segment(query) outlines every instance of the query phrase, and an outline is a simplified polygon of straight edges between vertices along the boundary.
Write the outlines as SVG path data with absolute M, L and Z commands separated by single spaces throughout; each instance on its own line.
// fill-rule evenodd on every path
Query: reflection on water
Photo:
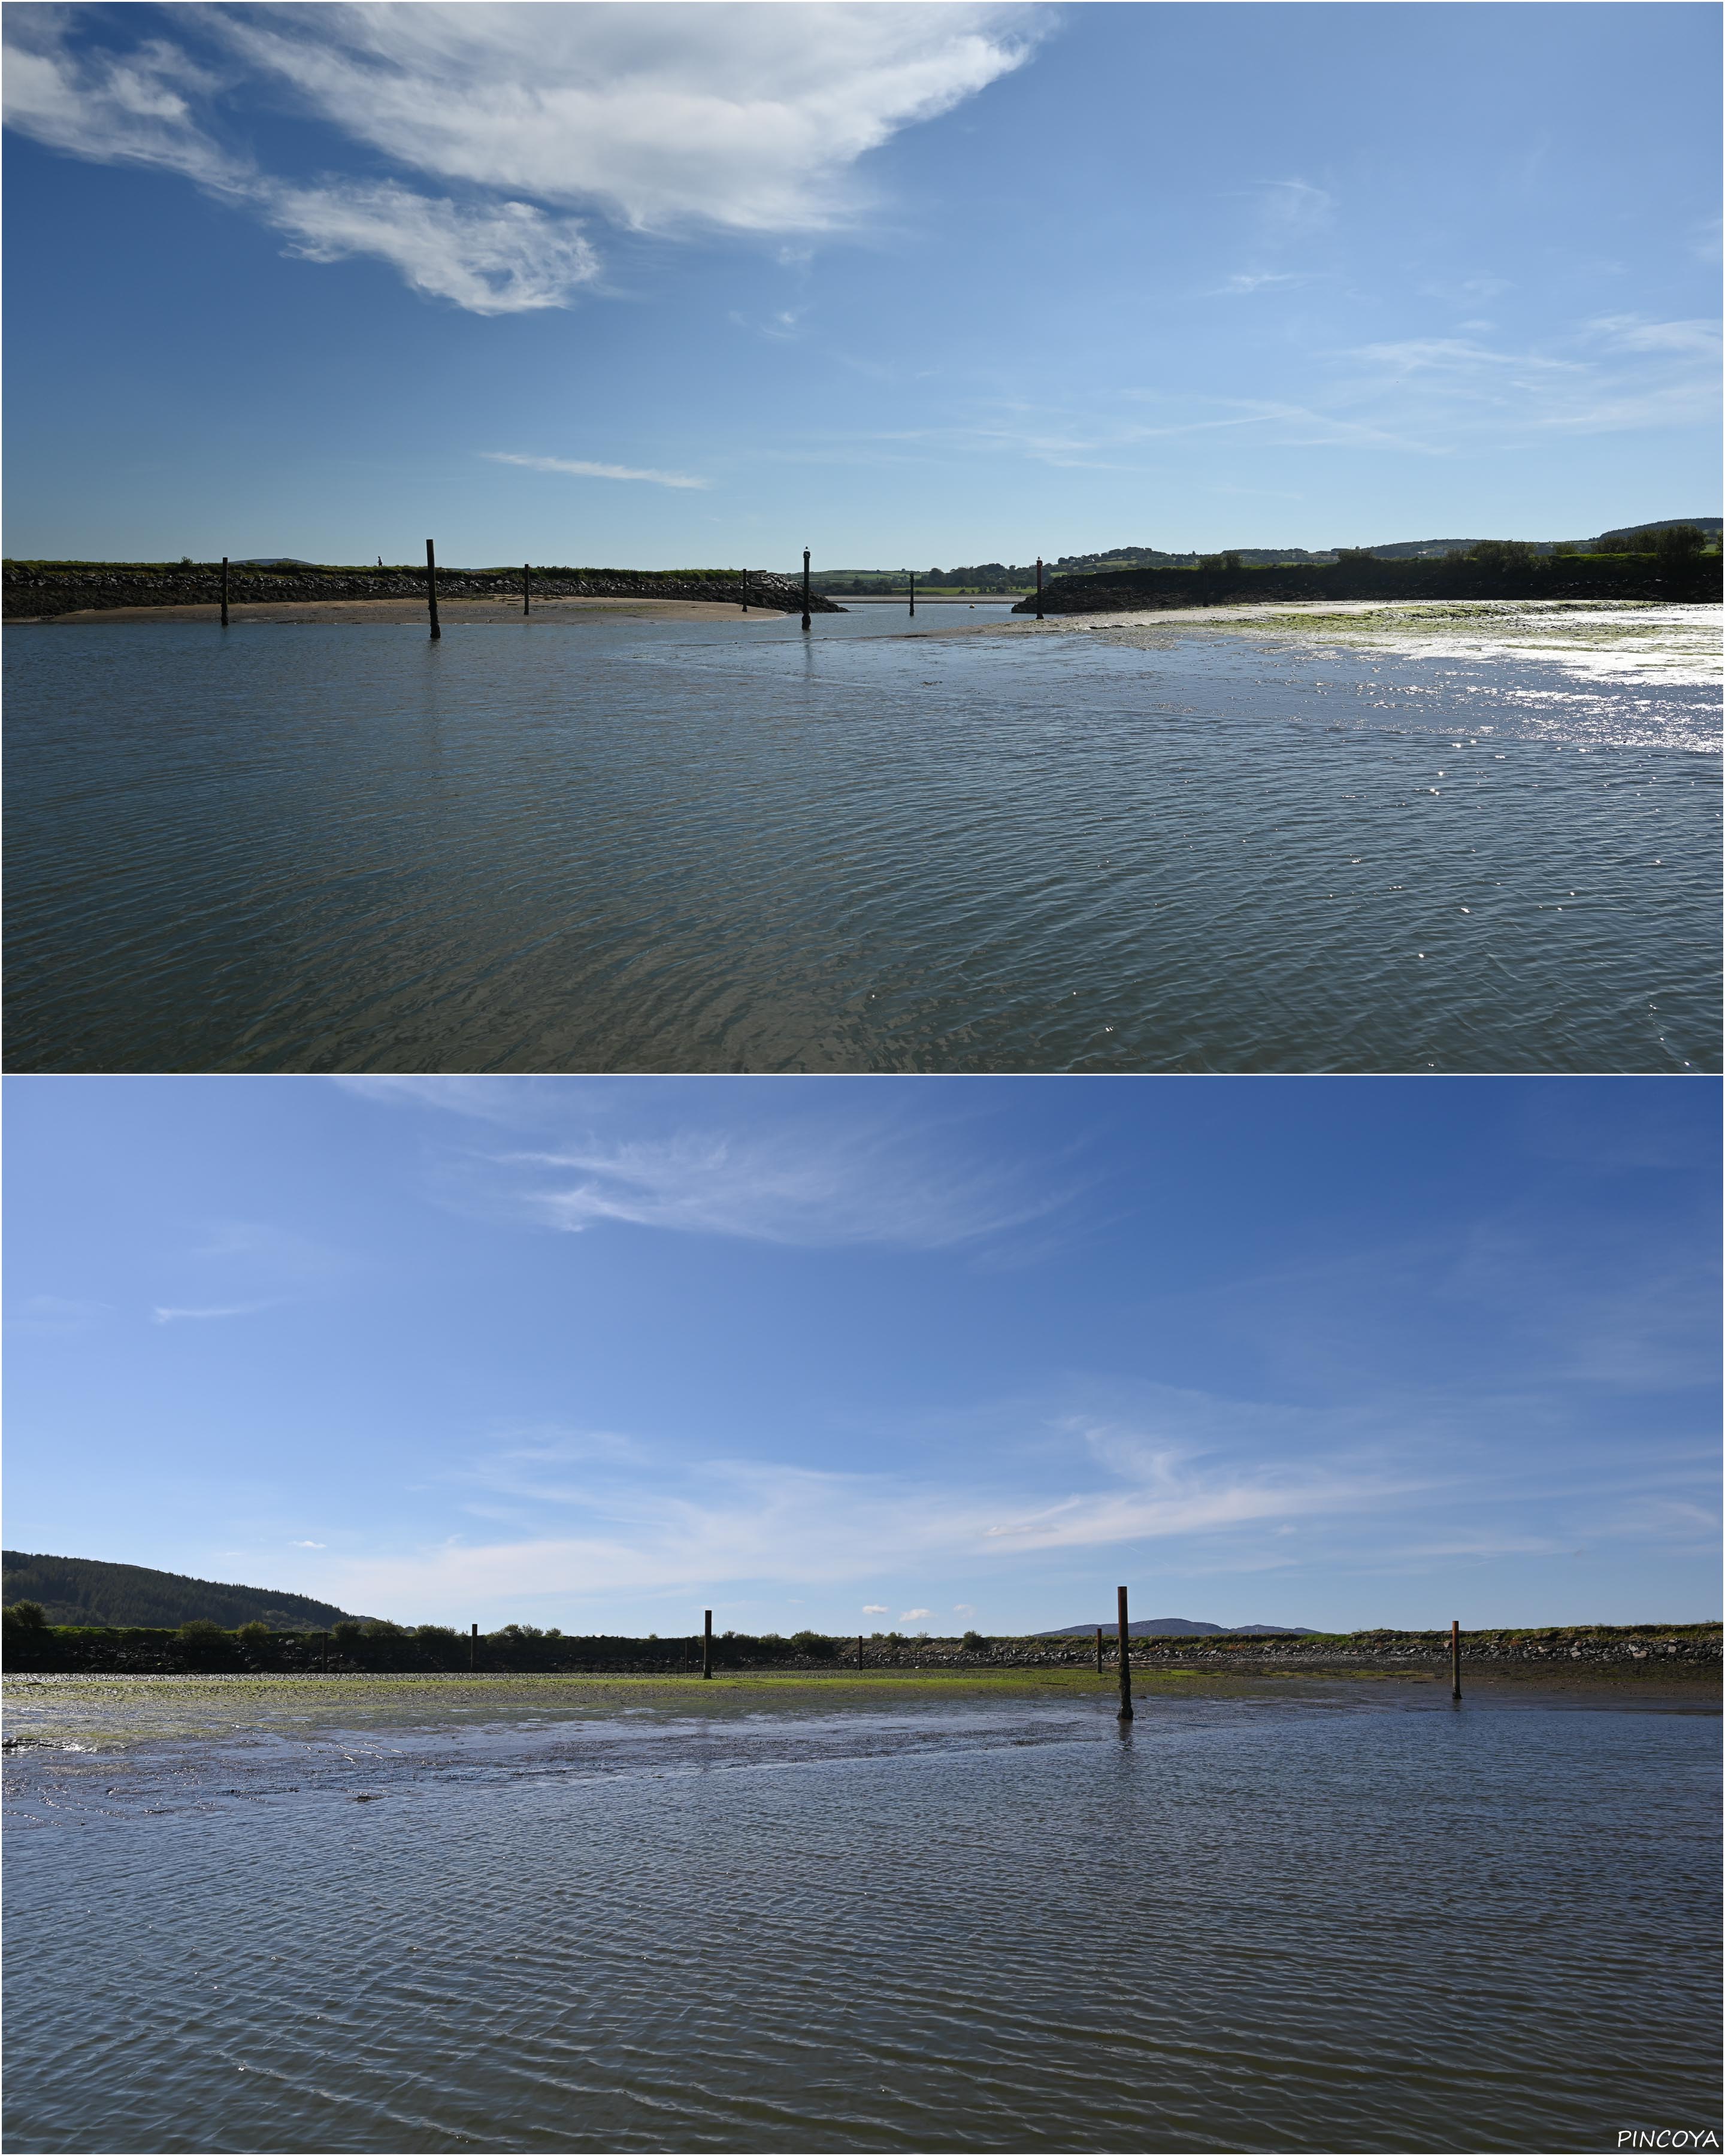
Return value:
M 952 609 L 908 618 L 873 608 L 816 624 L 599 624 L 461 629 L 432 647 L 417 628 L 136 625 L 22 630 L 11 639 L 9 1050 L 13 1069 L 1070 1070 L 1716 1069 L 1717 690 L 1697 680 L 1626 679 L 1487 640 L 1385 649 L 1325 637 L 1172 630 L 952 635 Z
M 1416 1701 L 1322 1707 L 1245 1698 L 1158 1702 L 1122 1737 L 1101 1701 L 975 1707 L 834 1712 L 615 1714 L 464 1739 L 448 1729 L 309 1727 L 294 1747 L 274 1735 L 248 1782 L 239 1747 L 203 1748 L 173 1794 L 170 1746 L 114 1755 L 102 1774 L 158 1778 L 127 1802 L 72 1762 L 88 1802 L 59 1804 L 48 1753 L 19 1769 L 35 1827 L 9 1846 L 9 2145 L 21 2150 L 1596 2149 L 1626 2126 L 1704 2127 L 1715 2095 L 1712 1866 L 1716 1732 L 1710 1719 L 1624 1711 L 1453 1711 L 1435 1687 Z M 315 1754 L 357 1739 L 355 1776 L 319 1779 Z

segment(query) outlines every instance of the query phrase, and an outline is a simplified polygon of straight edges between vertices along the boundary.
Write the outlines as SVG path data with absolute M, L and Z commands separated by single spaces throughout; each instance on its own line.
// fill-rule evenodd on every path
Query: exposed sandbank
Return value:
M 781 609 L 756 606 L 746 611 L 726 602 L 619 597 L 536 597 L 531 611 L 524 615 L 519 600 L 439 598 L 439 624 L 447 629 L 468 625 L 533 625 L 548 621 L 564 624 L 601 618 L 757 624 L 788 619 Z M 229 625 L 418 625 L 429 629 L 428 608 L 424 598 L 279 602 L 234 601 L 229 608 Z M 203 603 L 83 609 L 46 616 L 12 618 L 8 627 L 104 624 L 157 620 L 219 624 L 219 606 Z

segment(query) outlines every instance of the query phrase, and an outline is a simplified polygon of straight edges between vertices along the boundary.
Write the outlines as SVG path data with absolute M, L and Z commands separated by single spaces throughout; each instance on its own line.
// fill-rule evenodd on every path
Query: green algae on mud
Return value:
M 73 1746 L 116 1751 L 141 1743 L 301 1737 L 325 1728 L 480 1728 L 498 1724 L 607 1719 L 620 1713 L 732 1714 L 818 1707 L 822 1715 L 950 1702 L 979 1707 L 993 1700 L 1073 1704 L 1113 1697 L 1118 1674 L 1111 1663 L 1099 1676 L 1093 1668 L 753 1672 L 680 1676 L 554 1674 L 95 1676 L 44 1674 L 7 1678 L 2 1686 L 10 1752 Z M 1420 1666 L 1320 1664 L 1269 1668 L 1134 1665 L 1133 1691 L 1147 1703 L 1169 1694 L 1237 1698 L 1286 1697 L 1291 1684 L 1307 1695 L 1391 1684 L 1425 1689 L 1447 1679 L 1447 1672 Z M 1463 1681 L 1469 1693 L 1553 1692 L 1623 1703 L 1625 1695 L 1716 1704 L 1719 1673 L 1632 1666 L 1595 1668 L 1527 1666 L 1470 1666 Z

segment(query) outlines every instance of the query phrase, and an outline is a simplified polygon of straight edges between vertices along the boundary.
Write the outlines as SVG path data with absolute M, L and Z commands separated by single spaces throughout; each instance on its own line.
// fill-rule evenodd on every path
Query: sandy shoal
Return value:
M 535 598 L 531 613 L 524 615 L 518 600 L 439 598 L 439 625 L 449 629 L 465 625 L 520 624 L 612 618 L 756 624 L 786 619 L 778 610 L 752 607 L 746 613 L 738 606 L 721 602 L 624 597 L 553 597 Z M 262 624 L 311 625 L 362 624 L 428 626 L 428 612 L 423 598 L 282 602 L 232 602 L 229 609 L 229 626 Z M 8 625 L 98 624 L 157 620 L 219 623 L 219 606 L 213 603 L 84 609 L 45 617 L 16 617 Z

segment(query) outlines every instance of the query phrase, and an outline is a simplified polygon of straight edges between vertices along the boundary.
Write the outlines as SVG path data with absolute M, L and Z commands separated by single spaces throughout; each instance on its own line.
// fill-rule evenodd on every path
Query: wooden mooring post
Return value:
M 1461 1672 L 1461 1654 L 1458 1620 L 1452 1620 L 1450 1648 L 1451 1653 L 1452 1698 L 1459 1702 L 1462 1697 Z
M 531 578 L 530 565 L 523 564 L 523 611 L 524 616 L 529 613 L 531 600 Z
M 1036 563 L 1036 599 L 1035 619 L 1040 621 L 1044 619 L 1043 594 L 1044 583 L 1044 564 L 1041 557 L 1038 557 Z
M 909 615 L 914 617 L 916 611 L 915 572 L 910 572 Z
M 221 565 L 220 596 L 220 624 L 224 628 L 229 625 L 228 601 L 228 557 L 223 557 Z
M 1127 1722 L 1134 1718 L 1131 1687 L 1127 1588 L 1122 1584 L 1117 1590 L 1117 1614 L 1119 1650 L 1119 1719 Z
M 810 595 L 810 551 L 805 547 L 803 555 L 803 578 L 801 629 L 805 633 L 811 629 Z
M 440 626 L 439 619 L 436 588 L 436 570 L 434 542 L 429 538 L 426 542 L 426 552 L 428 578 L 428 594 L 430 638 L 434 640 L 440 638 Z
M 709 1609 L 704 1613 L 704 1624 L 701 1674 L 703 1680 L 710 1680 L 711 1676 L 712 1625 L 712 1612 Z
M 742 595 L 742 610 L 747 613 L 749 609 L 748 588 L 748 571 L 745 567 L 741 573 Z
M 477 1645 L 480 1631 L 479 1625 L 475 1622 L 471 1625 L 470 1640 L 470 1671 L 476 1670 L 476 1660 Z
M 858 1650 L 858 1656 L 857 1660 L 859 1671 L 863 1667 L 864 1657 L 864 1635 L 858 1635 L 857 1644 Z

